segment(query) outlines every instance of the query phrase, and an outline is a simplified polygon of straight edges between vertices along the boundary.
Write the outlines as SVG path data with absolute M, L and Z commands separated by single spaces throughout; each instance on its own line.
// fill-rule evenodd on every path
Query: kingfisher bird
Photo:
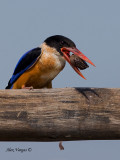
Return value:
M 75 71 L 83 78 L 85 79 L 85 78 L 80 71 L 78 67 L 74 65 L 74 58 L 72 61 L 72 57 L 69 52 L 71 52 L 76 56 L 82 59 L 82 64 L 81 69 L 83 69 L 84 64 L 87 68 L 88 67 L 85 63 L 84 61 L 88 62 L 89 63 L 94 66 L 95 66 L 82 52 L 77 49 L 75 43 L 71 40 L 68 38 L 61 35 L 56 35 L 54 36 L 48 37 L 40 46 L 29 51 L 22 56 L 18 62 L 16 66 L 12 76 L 8 83 L 8 85 L 5 89 L 23 89 L 33 87 L 34 89 L 47 88 L 52 88 L 52 80 L 58 75 L 60 71 L 62 71 L 65 66 L 66 61 L 70 64 Z M 62 146 L 62 142 L 59 143 L 59 147 L 62 151 L 65 148 Z M 71 61 L 70 59 L 70 55 L 71 56 Z M 78 65 L 78 61 L 76 64 Z
M 82 52 L 77 49 L 75 43 L 70 39 L 61 35 L 56 35 L 49 37 L 38 47 L 31 50 L 27 52 L 21 57 L 16 66 L 12 76 L 9 81 L 7 86 L 6 89 L 21 89 L 33 87 L 34 89 L 47 88 L 52 88 L 52 80 L 62 71 L 65 66 L 66 62 L 67 61 L 72 67 L 81 77 L 85 79 L 85 78 L 80 71 L 79 68 L 73 65 L 70 60 L 70 52 L 79 57 L 83 60 L 89 63 L 94 66 L 95 66 Z

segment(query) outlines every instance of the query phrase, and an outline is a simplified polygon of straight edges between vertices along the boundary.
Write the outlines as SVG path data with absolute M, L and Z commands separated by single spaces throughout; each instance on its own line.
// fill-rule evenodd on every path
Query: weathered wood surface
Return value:
M 0 141 L 45 141 L 84 140 L 111 140 L 115 140 L 120 139 L 120 89 L 91 88 L 66 88 L 62 89 L 52 89 L 30 90 L 0 90 Z

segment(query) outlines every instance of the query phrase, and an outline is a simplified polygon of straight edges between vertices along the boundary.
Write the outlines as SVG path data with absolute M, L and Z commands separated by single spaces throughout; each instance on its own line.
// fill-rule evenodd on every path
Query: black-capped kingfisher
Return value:
M 72 67 L 81 77 L 85 79 L 85 78 L 80 71 L 79 68 L 73 65 L 70 60 L 70 52 L 79 57 L 83 60 L 89 63 L 94 66 L 95 66 L 82 52 L 77 49 L 75 44 L 73 41 L 66 37 L 60 35 L 56 35 L 54 36 L 48 37 L 40 46 L 29 51 L 22 56 L 18 62 L 16 66 L 12 76 L 8 83 L 8 85 L 5 89 L 20 89 L 29 88 L 31 87 L 35 89 L 46 88 L 52 88 L 52 80 L 62 71 L 65 66 L 66 60 Z M 61 143 L 60 141 L 59 146 L 62 151 L 65 148 L 62 146 L 62 142 Z
M 16 66 L 13 74 L 11 78 L 8 83 L 8 85 L 5 89 L 20 89 L 32 87 L 35 89 L 46 88 L 52 88 L 52 80 L 62 71 L 65 66 L 66 61 L 70 64 L 75 71 L 83 78 L 85 79 L 85 78 L 77 67 L 73 65 L 70 61 L 70 52 L 71 52 L 92 65 L 95 66 L 82 52 L 77 49 L 75 44 L 73 41 L 66 37 L 60 35 L 56 35 L 54 36 L 48 37 L 40 46 L 29 51 L 22 56 L 18 62 Z

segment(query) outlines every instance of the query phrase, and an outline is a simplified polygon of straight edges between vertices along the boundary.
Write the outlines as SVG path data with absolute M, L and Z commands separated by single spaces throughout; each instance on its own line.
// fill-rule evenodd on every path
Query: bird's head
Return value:
M 77 67 L 72 64 L 70 60 L 70 52 L 71 52 L 75 55 L 79 57 L 83 60 L 89 63 L 94 66 L 95 66 L 82 52 L 77 49 L 75 43 L 73 41 L 66 37 L 60 35 L 56 35 L 54 36 L 49 37 L 43 42 L 45 42 L 47 46 L 51 47 L 57 50 L 57 53 L 58 51 L 60 55 L 64 57 L 64 58 L 72 67 L 81 77 L 85 79 L 85 78 Z

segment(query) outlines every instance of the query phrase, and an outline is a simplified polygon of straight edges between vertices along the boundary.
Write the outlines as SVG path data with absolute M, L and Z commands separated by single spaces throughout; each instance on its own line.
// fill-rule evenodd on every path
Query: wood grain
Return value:
M 87 140 L 116 140 L 120 139 L 120 89 L 90 88 L 63 88 L 61 89 L 51 89 L 29 90 L 0 90 L 0 141 L 50 141 Z

